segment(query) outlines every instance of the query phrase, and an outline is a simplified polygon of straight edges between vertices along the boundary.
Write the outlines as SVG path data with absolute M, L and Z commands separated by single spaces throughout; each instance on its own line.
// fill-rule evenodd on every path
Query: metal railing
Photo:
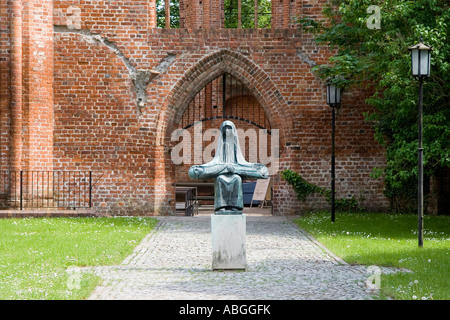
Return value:
M 21 210 L 31 208 L 44 208 L 67 209 L 88 208 L 92 208 L 92 171 L 17 171 L 7 170 L 5 171 L 0 171 L 0 209 L 7 209 L 12 208 Z

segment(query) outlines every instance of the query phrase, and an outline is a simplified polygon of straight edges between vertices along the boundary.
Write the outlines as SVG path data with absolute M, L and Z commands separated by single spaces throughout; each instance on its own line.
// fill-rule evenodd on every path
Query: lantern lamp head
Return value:
M 330 81 L 328 81 L 327 84 L 327 104 L 330 104 L 328 105 L 333 106 L 340 105 L 341 101 L 341 88 L 335 84 L 334 84 Z
M 428 46 L 421 42 L 409 48 L 411 55 L 411 65 L 412 73 L 413 77 L 430 77 L 430 66 L 431 54 L 432 48 Z

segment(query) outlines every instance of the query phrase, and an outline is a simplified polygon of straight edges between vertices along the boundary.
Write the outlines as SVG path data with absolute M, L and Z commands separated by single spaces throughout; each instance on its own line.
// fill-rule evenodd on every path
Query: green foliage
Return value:
M 238 28 L 238 0 L 224 0 L 225 22 L 225 28 Z M 258 0 L 258 28 L 270 28 L 271 24 L 271 0 Z M 241 0 L 241 18 L 242 28 L 254 28 L 254 0 Z
M 331 203 L 331 191 L 314 185 L 305 180 L 302 176 L 295 172 L 289 169 L 288 169 L 281 172 L 281 174 L 283 179 L 287 181 L 293 188 L 296 193 L 298 200 L 305 201 L 307 196 L 313 193 L 318 193 L 325 197 L 328 203 Z M 335 199 L 335 210 L 338 212 L 355 211 L 359 211 L 358 207 L 358 203 L 355 197 L 353 196 L 350 198 L 343 198 Z
M 225 28 L 238 28 L 238 0 L 225 0 L 224 4 L 225 18 Z M 258 28 L 271 28 L 271 0 L 258 0 Z M 254 0 L 242 0 L 241 5 L 241 16 L 242 28 L 254 28 Z M 179 0 L 170 0 L 170 24 L 171 28 L 180 28 Z M 156 0 L 157 22 L 157 28 L 165 28 L 165 0 Z
M 402 210 L 402 203 L 413 205 L 417 190 L 417 168 L 418 128 L 417 123 L 418 83 L 411 75 L 411 62 L 408 48 L 423 38 L 423 42 L 432 46 L 431 77 L 424 82 L 424 170 L 427 177 L 431 176 L 441 168 L 450 166 L 450 7 L 449 1 L 431 0 L 404 1 L 400 0 L 383 1 L 369 0 L 331 0 L 324 6 L 324 12 L 331 23 L 329 25 L 306 17 L 299 20 L 304 29 L 315 33 L 316 42 L 329 45 L 338 52 L 329 60 L 329 64 L 316 66 L 315 70 L 322 79 L 339 76 L 341 85 L 345 87 L 362 86 L 373 88 L 374 94 L 366 101 L 375 107 L 375 112 L 365 114 L 366 120 L 374 124 L 376 140 L 386 148 L 387 164 L 382 175 L 378 170 L 376 175 L 385 179 L 385 194 L 390 197 L 396 209 Z M 367 8 L 371 5 L 376 5 L 380 8 L 381 18 L 381 29 L 368 29 L 367 22 L 372 13 L 367 13 Z
M 180 26 L 179 4 L 179 0 L 170 0 L 170 27 L 173 28 L 179 28 Z M 157 27 L 160 28 L 165 28 L 165 0 L 156 0 L 157 22 Z
M 351 212 L 364 211 L 358 208 L 358 203 L 355 197 L 353 196 L 349 198 L 341 198 L 335 199 L 335 208 L 336 212 Z M 331 194 L 327 197 L 327 201 L 331 204 Z
M 285 170 L 281 173 L 283 179 L 287 181 L 293 188 L 297 195 L 297 199 L 302 201 L 306 201 L 306 197 L 310 194 L 317 192 L 318 193 L 323 194 L 325 193 L 324 189 L 316 186 L 310 183 L 305 180 L 297 173 L 291 170 Z

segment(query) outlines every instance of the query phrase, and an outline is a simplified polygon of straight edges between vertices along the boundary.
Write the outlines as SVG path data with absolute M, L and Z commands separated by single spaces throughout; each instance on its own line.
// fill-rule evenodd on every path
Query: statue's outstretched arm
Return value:
M 250 165 L 239 165 L 235 167 L 235 169 L 234 173 L 238 174 L 239 175 L 244 179 L 267 179 L 269 175 L 268 176 L 268 172 L 267 167 L 261 164 L 254 164 Z
M 201 165 L 195 165 L 190 168 L 188 173 L 190 178 L 195 179 L 208 179 L 217 177 L 218 175 L 226 172 L 227 168 L 228 167 L 224 164 L 217 164 L 209 166 Z

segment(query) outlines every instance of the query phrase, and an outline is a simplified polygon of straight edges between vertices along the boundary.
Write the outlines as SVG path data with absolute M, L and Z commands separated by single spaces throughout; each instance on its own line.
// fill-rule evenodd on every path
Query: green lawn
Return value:
M 88 297 L 93 289 L 99 284 L 100 278 L 90 273 L 83 273 L 79 282 L 73 282 L 72 267 L 111 265 L 120 263 L 153 228 L 156 224 L 156 219 L 137 217 L 117 217 L 113 218 L 62 218 L 6 219 L 0 220 L 0 300 L 27 299 L 83 299 Z
M 98 277 L 89 273 L 83 273 L 79 286 L 70 286 L 71 266 L 95 266 L 119 264 L 156 225 L 156 219 L 137 217 L 117 217 L 109 218 L 0 219 L 0 300 L 11 299 L 85 299 L 100 282 Z M 399 273 L 391 275 L 381 275 L 381 288 L 383 293 L 396 299 L 425 299 L 448 300 L 450 296 L 450 216 L 425 216 L 424 225 L 424 248 L 417 248 L 417 215 L 397 215 L 373 213 L 337 213 L 335 224 L 331 223 L 329 213 L 311 213 L 301 217 L 296 222 L 337 255 L 350 263 L 381 266 L 391 266 L 411 269 L 414 273 Z
M 302 228 L 307 231 L 334 253 L 350 264 L 355 264 L 398 267 L 410 269 L 413 273 L 399 273 L 381 276 L 381 290 L 382 296 L 389 296 L 395 299 L 420 300 L 450 300 L 450 216 L 424 216 L 424 248 L 418 248 L 418 238 L 417 234 L 418 224 L 416 215 L 408 214 L 358 213 L 336 213 L 336 221 L 332 224 L 329 212 L 307 214 L 294 221 Z

